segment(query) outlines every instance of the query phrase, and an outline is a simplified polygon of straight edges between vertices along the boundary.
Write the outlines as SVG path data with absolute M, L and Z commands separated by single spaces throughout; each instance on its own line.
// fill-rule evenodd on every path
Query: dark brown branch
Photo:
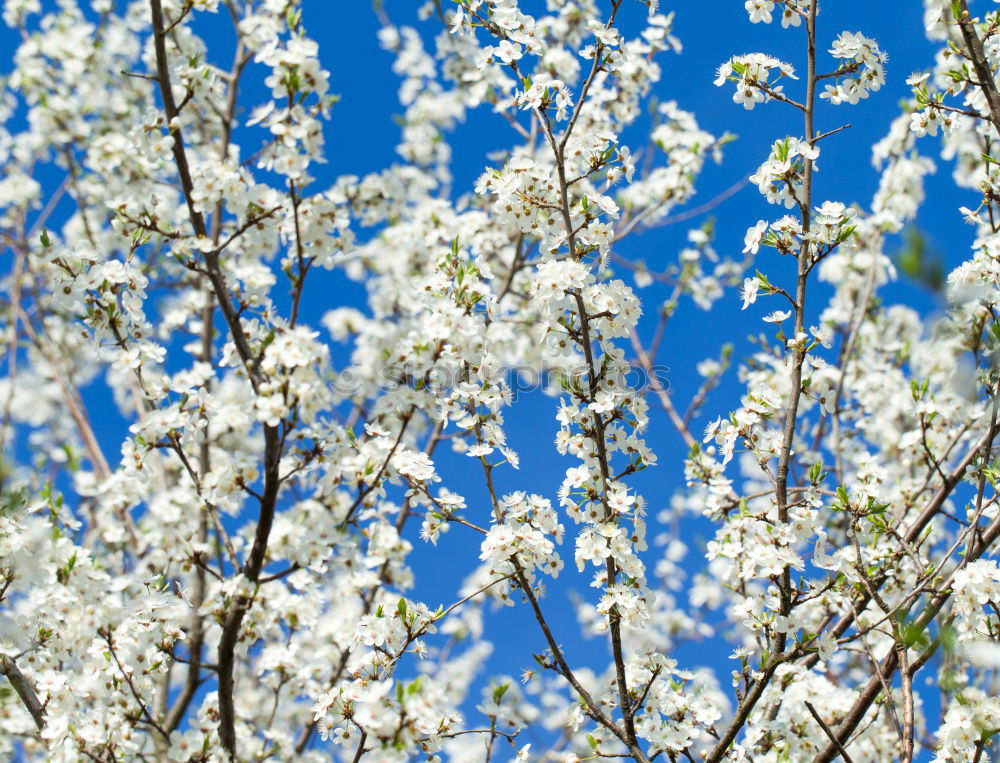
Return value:
M 802 385 L 802 371 L 805 355 L 803 348 L 797 348 L 793 351 L 789 398 L 784 421 L 781 445 L 775 479 L 775 499 L 780 522 L 788 522 L 789 516 L 788 482 L 793 442 L 796 430 L 798 409 Z M 776 637 L 772 657 L 763 673 L 740 702 L 736 714 L 706 759 L 710 763 L 718 763 L 726 753 L 770 681 L 780 661 L 792 652 L 786 652 L 787 634 L 781 633 Z M 804 134 L 811 147 L 814 141 L 814 108 L 817 77 L 816 68 L 816 21 L 817 3 L 811 2 L 809 8 L 806 23 L 808 65 L 804 114 Z M 810 247 L 803 243 L 797 256 L 797 272 L 795 300 L 794 337 L 804 331 L 806 286 L 809 273 Z M 808 158 L 804 164 L 804 188 L 805 202 L 800 205 L 803 234 L 810 231 L 813 164 Z M 781 616 L 789 616 L 793 607 L 791 575 L 787 566 L 781 574 L 779 588 L 779 607 Z
M 196 208 L 193 195 L 194 188 L 186 152 L 183 134 L 174 122 L 179 113 L 173 95 L 167 51 L 161 0 L 150 0 L 158 81 L 168 128 L 174 140 L 172 152 L 194 232 L 199 237 L 208 238 L 208 232 L 203 215 Z M 256 378 L 253 356 L 233 305 L 220 267 L 218 251 L 214 250 L 204 253 L 208 274 L 241 359 L 247 366 L 251 383 L 256 390 Z
M 37 728 L 40 732 L 46 724 L 44 707 L 40 702 L 31 684 L 18 667 L 14 659 L 6 655 L 0 654 L 0 674 L 5 675 L 34 721 Z
M 844 747 L 836 737 L 828 724 L 824 721 L 810 702 L 804 701 L 809 712 L 820 726 L 829 739 L 835 743 L 841 756 L 846 763 L 854 763 Z
M 1000 132 L 1000 98 L 992 70 L 987 61 L 982 41 L 979 36 L 969 12 L 966 0 L 958 0 L 960 7 L 960 15 L 956 20 L 968 50 L 969 56 L 978 80 L 978 84 L 984 95 L 988 105 L 994 127 Z
M 172 151 L 194 232 L 199 237 L 209 237 L 203 215 L 196 208 L 193 197 L 193 185 L 182 133 L 175 123 L 179 111 L 173 97 L 165 38 L 170 31 L 165 29 L 161 0 L 150 0 L 158 83 L 168 127 L 174 139 Z M 252 602 L 252 597 L 241 595 L 234 602 L 224 621 L 218 649 L 220 740 L 230 759 L 237 760 L 233 690 L 233 676 L 235 660 L 235 645 L 243 619 Z M 264 488 L 252 547 L 241 571 L 252 584 L 257 583 L 265 558 L 268 540 L 274 517 L 280 483 L 279 466 L 284 443 L 276 427 L 264 426 Z M 247 371 L 250 384 L 256 392 L 259 383 L 257 363 L 232 302 L 220 265 L 218 249 L 214 247 L 204 254 L 207 273 L 238 353 Z M 235 103 L 235 86 L 229 93 L 230 109 Z M 246 62 L 241 60 L 236 69 Z

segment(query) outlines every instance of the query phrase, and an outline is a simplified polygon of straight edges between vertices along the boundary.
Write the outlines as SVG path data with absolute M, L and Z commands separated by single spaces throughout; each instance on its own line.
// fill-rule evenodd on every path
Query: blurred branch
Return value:
M 18 667 L 14 659 L 6 655 L 0 654 L 0 673 L 7 677 L 12 686 L 33 719 L 40 732 L 46 724 L 44 707 L 40 702 L 34 689 L 31 684 Z

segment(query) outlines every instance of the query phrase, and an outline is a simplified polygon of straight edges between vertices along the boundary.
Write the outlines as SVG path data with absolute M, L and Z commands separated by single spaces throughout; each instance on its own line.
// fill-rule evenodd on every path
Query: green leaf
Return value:
M 843 510 L 846 510 L 850 508 L 850 502 L 848 494 L 846 490 L 843 486 L 837 486 L 836 493 L 838 504 L 835 508 L 839 508 Z
M 935 250 L 931 246 L 925 234 L 917 228 L 911 227 L 907 229 L 905 243 L 895 256 L 897 266 L 902 273 L 937 294 L 943 291 L 945 280 L 944 258 Z
M 492 694 L 493 702 L 499 705 L 509 688 L 509 683 L 505 682 L 494 687 Z
M 908 648 L 918 644 L 923 646 L 929 643 L 925 628 L 916 623 L 912 622 L 902 626 L 900 634 L 904 644 Z
M 822 472 L 823 466 L 822 460 L 820 460 L 813 464 L 810 469 L 809 478 L 811 484 L 818 484 L 822 478 L 823 474 Z

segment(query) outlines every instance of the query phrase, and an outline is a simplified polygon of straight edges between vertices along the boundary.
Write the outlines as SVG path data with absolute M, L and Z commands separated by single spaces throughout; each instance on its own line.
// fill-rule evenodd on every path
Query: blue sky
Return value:
M 654 95 L 695 113 L 702 128 L 718 135 L 730 130 L 740 137 L 726 148 L 722 165 L 708 165 L 689 208 L 697 207 L 749 174 L 764 160 L 774 139 L 802 133 L 798 112 L 777 102 L 748 112 L 731 101 L 732 86 L 713 87 L 714 69 L 731 55 L 762 50 L 804 68 L 804 31 L 750 24 L 740 1 L 724 0 L 718 3 L 663 3 L 665 12 L 676 6 L 675 32 L 685 46 L 683 55 L 662 55 L 664 78 Z M 345 173 L 361 175 L 393 164 L 400 132 L 392 117 L 402 111 L 394 95 L 400 81 L 390 70 L 394 56 L 378 47 L 376 16 L 364 0 L 303 0 L 303 19 L 309 34 L 320 43 L 321 59 L 331 74 L 331 91 L 341 94 L 327 129 L 327 164 L 315 167 L 317 191 Z M 853 126 L 823 142 L 815 199 L 857 202 L 867 209 L 879 179 L 870 164 L 870 148 L 899 112 L 898 102 L 909 95 L 906 76 L 932 64 L 934 50 L 924 36 L 920 2 L 855 3 L 826 0 L 819 15 L 819 50 L 824 51 L 840 31 L 858 31 L 876 39 L 889 56 L 886 86 L 857 106 L 819 106 L 817 128 L 824 132 L 848 123 Z M 708 313 L 685 301 L 672 322 L 659 362 L 670 367 L 670 384 L 682 406 L 699 383 L 693 365 L 733 341 L 736 361 L 751 351 L 745 335 L 764 330 L 753 311 L 742 312 L 734 291 Z M 522 455 L 521 471 L 502 468 L 497 475 L 501 493 L 521 489 L 553 497 L 570 460 L 558 457 L 554 449 L 556 401 L 537 393 L 526 396 L 507 417 L 512 444 Z M 951 268 L 967 255 L 971 234 L 957 211 L 958 205 L 976 206 L 973 194 L 953 188 L 950 165 L 937 159 L 938 173 L 928 179 L 928 197 L 918 222 Z M 478 538 L 456 527 L 434 549 L 418 546 L 412 559 L 420 585 L 415 595 L 433 606 L 452 601 L 457 582 L 478 558 Z M 486 154 L 510 145 L 516 136 L 498 117 L 483 109 L 471 115 L 451 136 L 455 193 L 466 193 L 487 165 Z M 683 443 L 656 408 L 648 438 L 661 463 L 633 479 L 648 501 L 653 517 L 683 485 Z M 573 663 L 600 666 L 608 652 L 602 640 L 580 641 L 568 597 L 571 589 L 589 598 L 588 580 L 572 571 L 572 544 L 562 550 L 569 567 L 550 591 L 548 602 L 558 638 L 567 646 Z M 498 648 L 488 670 L 515 674 L 532 664 L 530 653 L 545 648 L 526 607 L 516 607 L 490 619 Z M 708 213 L 717 219 L 716 250 L 739 259 L 744 230 L 761 218 L 777 216 L 748 185 Z M 675 261 L 690 229 L 701 226 L 708 214 L 636 236 L 624 243 L 621 253 L 659 270 Z M 318 275 L 306 297 L 304 319 L 315 324 L 325 311 L 342 304 L 361 306 L 364 288 L 335 275 Z M 480 524 L 487 522 L 481 477 L 468 459 L 441 451 L 439 459 L 448 484 L 466 494 Z M 684 646 L 676 655 L 684 668 L 705 664 L 718 668 L 724 683 L 730 667 L 726 646 L 713 642 Z M 884 289 L 883 299 L 910 304 L 929 314 L 939 307 L 935 297 L 905 279 Z M 732 373 L 711 398 L 694 429 L 737 406 L 741 390 Z M 707 521 L 684 524 L 691 570 L 700 566 L 700 543 L 712 536 Z M 124 428 L 113 416 L 100 416 L 100 437 L 111 462 L 115 463 Z M 414 24 L 416 3 L 409 0 L 386 0 L 386 10 L 397 24 Z M 648 338 L 663 293 L 652 287 L 638 290 L 647 307 L 642 329 Z M 268 98 L 258 78 L 251 78 L 242 93 L 247 110 Z M 777 281 L 783 269 L 770 250 L 763 250 L 756 265 Z M 220 39 L 210 56 L 228 64 L 231 46 L 228 36 Z M 644 10 L 638 1 L 627 0 L 624 30 Z M 0 50 L 12 51 L 17 37 L 7 30 L 0 31 Z M 813 322 L 827 293 L 821 286 L 812 292 Z M 108 397 L 92 389 L 88 403 L 105 407 Z M 920 150 L 933 156 L 937 140 L 925 139 Z M 439 27 L 432 19 L 421 27 L 435 34 Z M 836 68 L 828 57 L 820 69 Z M 335 349 L 334 357 L 343 359 L 347 351 Z M 636 148 L 644 139 L 636 132 Z

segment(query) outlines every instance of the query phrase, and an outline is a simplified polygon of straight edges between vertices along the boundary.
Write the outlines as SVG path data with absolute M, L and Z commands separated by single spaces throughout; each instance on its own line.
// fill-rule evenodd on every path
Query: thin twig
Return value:
M 809 712 L 820 726 L 824 732 L 837 746 L 839 752 L 845 763 L 854 763 L 844 747 L 837 739 L 832 730 L 821 717 L 810 702 L 804 701 Z

